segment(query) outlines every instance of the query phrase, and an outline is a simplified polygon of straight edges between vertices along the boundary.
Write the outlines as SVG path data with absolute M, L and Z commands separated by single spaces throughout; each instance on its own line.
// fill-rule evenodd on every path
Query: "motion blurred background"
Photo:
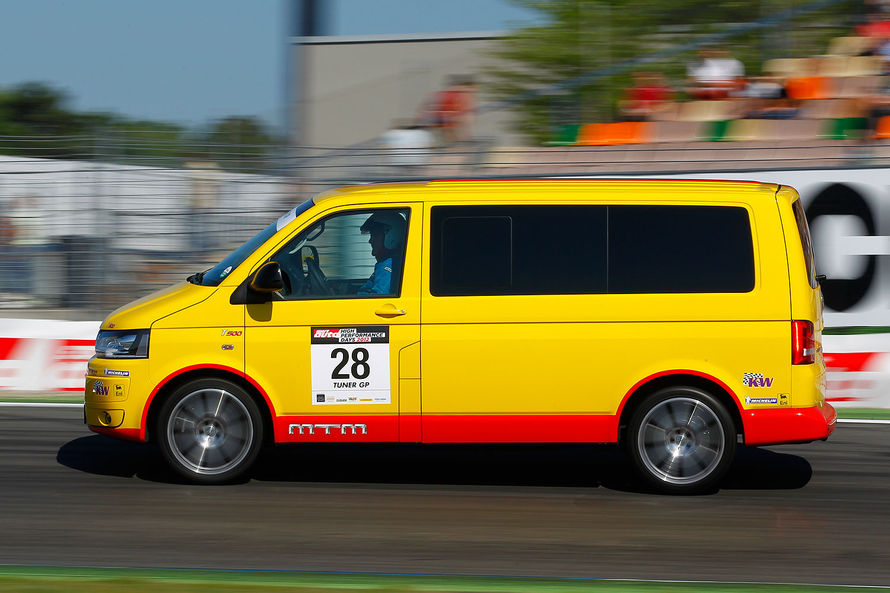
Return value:
M 890 303 L 888 299 L 890 235 L 887 188 L 890 184 L 890 4 L 863 0 L 770 0 L 723 2 L 688 0 L 279 0 L 256 3 L 209 1 L 133 3 L 92 0 L 78 3 L 17 3 L 6 8 L 0 79 L 0 389 L 82 388 L 82 362 L 91 354 L 91 324 L 60 336 L 61 321 L 97 322 L 120 305 L 207 268 L 284 211 L 324 189 L 353 183 L 436 178 L 642 175 L 750 179 L 790 184 L 801 191 L 810 221 L 826 300 L 827 334 L 836 336 L 829 354 L 836 403 L 886 408 L 884 382 L 890 386 Z M 48 385 L 33 376 L 49 364 L 65 366 Z M 67 338 L 62 346 L 33 349 L 34 337 Z M 25 319 L 54 320 L 39 328 Z

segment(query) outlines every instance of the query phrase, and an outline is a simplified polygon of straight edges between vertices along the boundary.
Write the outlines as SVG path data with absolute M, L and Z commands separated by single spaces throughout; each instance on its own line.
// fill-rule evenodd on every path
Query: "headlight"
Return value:
M 97 336 L 95 349 L 97 358 L 148 358 L 149 330 L 100 331 Z

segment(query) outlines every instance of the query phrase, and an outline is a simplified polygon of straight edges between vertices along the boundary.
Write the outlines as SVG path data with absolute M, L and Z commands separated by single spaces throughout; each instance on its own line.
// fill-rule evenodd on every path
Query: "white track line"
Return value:
M 838 419 L 838 423 L 850 423 L 873 424 L 890 424 L 890 419 L 851 419 L 846 418 L 842 419 Z
M 66 403 L 44 402 L 0 402 L 0 407 L 47 407 L 52 408 L 57 407 L 61 408 L 76 407 L 82 408 L 84 404 L 80 403 Z

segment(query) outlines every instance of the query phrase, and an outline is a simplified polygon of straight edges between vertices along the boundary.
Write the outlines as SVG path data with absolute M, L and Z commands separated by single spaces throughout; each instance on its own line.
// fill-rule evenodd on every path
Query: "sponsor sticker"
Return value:
M 277 220 L 276 225 L 276 231 L 279 231 L 296 218 L 296 207 L 283 215 Z
M 745 401 L 746 405 L 762 405 L 769 404 L 774 405 L 779 403 L 779 399 L 775 397 L 752 397 L 746 396 Z
M 772 387 L 774 379 L 764 377 L 763 373 L 744 373 L 742 384 L 750 388 L 768 388 Z
M 361 327 L 310 327 L 310 356 L 312 405 L 391 404 L 389 326 L 365 326 Z
M 105 374 L 106 376 L 129 377 L 130 372 L 126 370 L 121 370 L 109 369 L 105 368 Z

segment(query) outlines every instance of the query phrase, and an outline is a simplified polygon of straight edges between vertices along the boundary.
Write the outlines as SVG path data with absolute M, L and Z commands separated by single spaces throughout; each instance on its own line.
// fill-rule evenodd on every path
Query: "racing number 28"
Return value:
M 331 376 L 332 379 L 348 379 L 350 378 L 363 379 L 368 377 L 371 369 L 368 363 L 369 353 L 367 349 L 359 347 L 352 350 L 351 357 L 353 362 L 350 368 L 351 374 L 341 372 L 349 362 L 350 358 L 350 352 L 344 348 L 336 348 L 331 353 L 331 358 L 340 358 L 339 362 L 334 369 Z

